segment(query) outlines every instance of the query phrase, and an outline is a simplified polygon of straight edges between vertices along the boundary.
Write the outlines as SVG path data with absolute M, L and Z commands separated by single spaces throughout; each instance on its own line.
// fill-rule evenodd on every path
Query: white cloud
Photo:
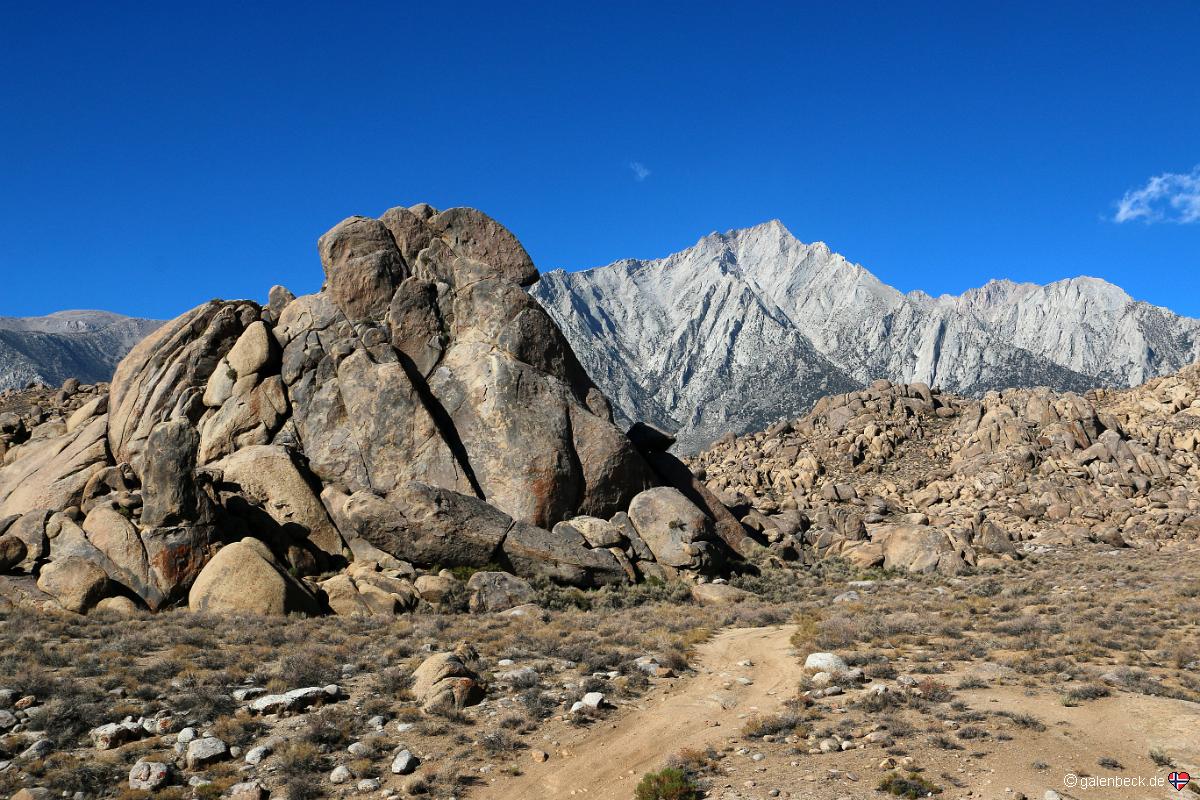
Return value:
M 1113 220 L 1118 223 L 1140 220 L 1147 223 L 1164 222 L 1184 224 L 1200 222 L 1200 166 L 1196 166 L 1190 173 L 1166 173 L 1153 177 L 1142 187 L 1128 191 L 1119 202 Z
M 634 161 L 629 163 L 629 168 L 632 170 L 635 181 L 642 182 L 652 173 L 642 162 Z

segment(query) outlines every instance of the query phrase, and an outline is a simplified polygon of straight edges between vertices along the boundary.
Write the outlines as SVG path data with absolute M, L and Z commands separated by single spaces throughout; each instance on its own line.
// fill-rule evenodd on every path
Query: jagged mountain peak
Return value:
M 812 386 L 861 385 L 875 379 L 936 384 L 947 390 L 971 395 L 1009 386 L 1046 385 L 1059 390 L 1083 390 L 1094 384 L 1133 385 L 1200 360 L 1200 322 L 1137 302 L 1115 284 L 1083 275 L 1043 285 L 998 279 L 960 294 L 935 297 L 917 289 L 904 294 L 820 241 L 803 243 L 775 218 L 754 226 L 709 234 L 692 247 L 655 260 L 628 259 L 581 272 L 547 274 L 531 291 L 566 333 L 574 349 L 624 416 L 679 428 L 681 446 L 692 449 L 730 430 L 739 432 L 770 421 L 763 414 L 794 415 L 807 410 Z M 780 395 L 773 404 L 760 401 L 769 391 Z M 734 412 L 754 405 L 753 415 Z

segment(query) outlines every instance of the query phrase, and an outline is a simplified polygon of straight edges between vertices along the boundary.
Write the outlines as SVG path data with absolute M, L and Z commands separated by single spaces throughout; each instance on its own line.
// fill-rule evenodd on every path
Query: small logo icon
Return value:
M 1167 778 L 1168 783 L 1178 791 L 1182 791 L 1188 784 L 1190 780 L 1190 774 L 1186 772 L 1171 772 Z

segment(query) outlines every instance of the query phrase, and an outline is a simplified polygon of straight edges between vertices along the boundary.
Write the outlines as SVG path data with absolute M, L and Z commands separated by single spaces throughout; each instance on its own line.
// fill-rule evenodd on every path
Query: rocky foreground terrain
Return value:
M 740 516 L 742 523 L 766 536 L 781 559 L 841 557 L 861 566 L 949 574 L 1017 558 L 1026 550 L 1097 541 L 1113 547 L 1160 547 L 1164 542 L 1200 539 L 1200 367 L 1196 365 L 1129 390 L 1100 389 L 1081 394 L 1022 389 L 988 393 L 981 401 L 943 394 L 921 384 L 896 385 L 882 380 L 861 391 L 821 399 L 807 416 L 743 437 L 728 436 L 690 462 L 692 470 Z
M 517 239 L 481 212 L 418 206 L 344 220 L 318 242 L 326 282 L 320 293 L 297 298 L 278 286 L 267 304 L 214 300 L 160 327 L 122 360 L 110 382 L 0 392 L 0 792 L 14 797 L 445 798 L 851 798 L 864 796 L 1073 797 L 1067 774 L 1090 779 L 1200 771 L 1200 585 L 1183 565 L 1196 552 L 1199 374 L 1194 368 L 1132 390 L 1071 394 L 1016 389 L 974 400 L 888 381 L 819 401 L 810 415 L 759 434 L 724 439 L 687 465 L 668 452 L 673 438 L 640 423 L 624 432 L 554 322 L 525 290 L 538 274 Z M 1097 786 L 1086 797 L 1129 796 Z

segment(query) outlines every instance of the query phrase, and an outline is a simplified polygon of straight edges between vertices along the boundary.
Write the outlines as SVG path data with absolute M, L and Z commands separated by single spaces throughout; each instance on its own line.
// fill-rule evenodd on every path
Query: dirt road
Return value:
M 794 629 L 786 626 L 725 630 L 700 647 L 694 660 L 698 675 L 679 680 L 674 687 L 651 696 L 636 709 L 627 709 L 590 728 L 571 731 L 545 764 L 528 763 L 522 775 L 472 792 L 471 796 L 491 800 L 520 800 L 583 797 L 593 800 L 630 800 L 636 783 L 645 772 L 658 768 L 668 757 L 684 748 L 700 748 L 733 735 L 750 715 L 778 712 L 786 698 L 794 697 L 801 666 L 790 652 L 789 638 Z

